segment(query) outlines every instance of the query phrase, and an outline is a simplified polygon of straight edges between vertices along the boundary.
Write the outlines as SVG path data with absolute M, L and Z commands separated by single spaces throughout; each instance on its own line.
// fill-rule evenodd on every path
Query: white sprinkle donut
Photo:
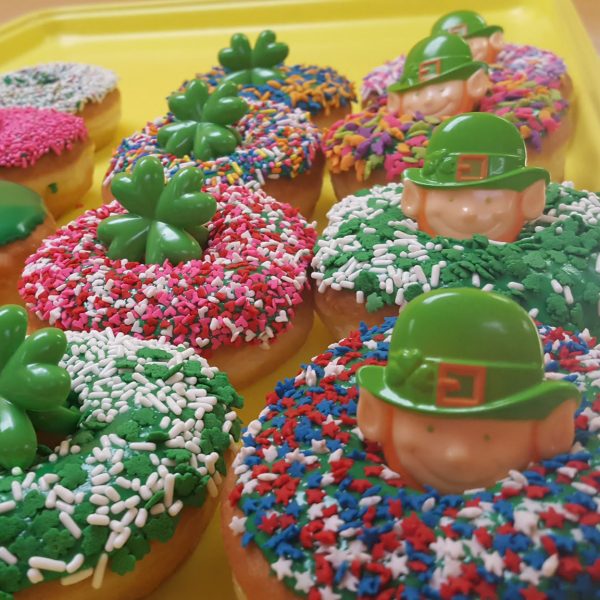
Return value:
M 95 237 L 99 222 L 110 215 L 122 213 L 123 209 L 117 202 L 86 213 L 47 239 L 27 262 L 19 292 L 29 308 L 40 320 L 66 330 L 102 330 L 107 327 L 142 338 L 165 337 L 174 344 L 188 343 L 233 377 L 236 385 L 251 379 L 293 353 L 306 337 L 312 323 L 312 307 L 308 274 L 316 234 L 296 210 L 267 196 L 261 191 L 223 185 L 212 190 L 217 201 L 217 214 L 208 225 L 210 235 L 208 245 L 202 258 L 173 266 L 169 261 L 161 265 L 148 265 L 107 258 L 105 246 Z M 273 341 L 275 352 L 264 352 Z
M 114 134 L 120 118 L 120 94 L 118 88 L 118 77 L 113 71 L 99 66 L 76 63 L 55 62 L 25 68 L 0 75 L 0 107 L 24 107 L 49 108 L 83 117 L 91 138 L 98 149 L 107 144 Z
M 220 483 L 232 456 L 229 446 L 240 437 L 240 423 L 235 411 L 243 403 L 226 378 L 188 347 L 169 345 L 164 338 L 146 342 L 107 329 L 102 332 L 66 332 L 68 347 L 60 365 L 68 371 L 72 381 L 69 405 L 79 408 L 81 417 L 76 432 L 48 452 L 39 452 L 35 464 L 24 472 L 19 468 L 0 474 L 0 574 L 0 594 L 3 598 L 18 592 L 18 598 L 79 599 L 89 594 L 106 600 L 117 597 L 137 598 L 148 593 L 192 552 L 218 501 Z

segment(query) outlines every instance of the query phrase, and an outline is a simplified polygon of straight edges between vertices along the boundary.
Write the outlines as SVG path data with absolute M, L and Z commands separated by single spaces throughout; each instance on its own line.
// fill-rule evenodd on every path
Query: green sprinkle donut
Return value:
M 327 291 L 354 294 L 356 303 L 363 305 L 368 314 L 405 304 L 422 293 L 438 287 L 476 287 L 505 294 L 518 302 L 541 322 L 574 330 L 588 328 L 593 335 L 600 336 L 600 200 L 595 193 L 573 189 L 572 184 L 550 184 L 547 190 L 546 207 L 541 218 L 525 226 L 517 241 L 510 243 L 492 241 L 478 234 L 471 240 L 456 240 L 439 236 L 433 238 L 417 229 L 417 223 L 404 215 L 401 209 L 402 185 L 393 183 L 361 191 L 334 205 L 328 213 L 328 225 L 317 241 L 312 267 L 317 289 L 316 297 L 317 309 L 325 313 L 325 301 L 319 298 Z
M 73 383 L 68 405 L 80 408 L 78 429 L 53 450 L 40 444 L 34 465 L 25 472 L 18 468 L 0 473 L 0 600 L 8 600 L 13 594 L 38 583 L 60 579 L 64 586 L 87 579 L 93 588 L 100 588 L 107 568 L 124 576 L 150 551 L 150 541 L 168 542 L 175 533 L 183 507 L 201 507 L 208 497 L 216 497 L 226 469 L 225 456 L 233 443 L 239 440 L 241 425 L 235 411 L 242 406 L 242 401 L 225 376 L 188 348 L 169 345 L 164 339 L 145 341 L 107 330 L 100 332 L 79 333 L 67 332 L 68 347 L 60 365 L 67 370 Z

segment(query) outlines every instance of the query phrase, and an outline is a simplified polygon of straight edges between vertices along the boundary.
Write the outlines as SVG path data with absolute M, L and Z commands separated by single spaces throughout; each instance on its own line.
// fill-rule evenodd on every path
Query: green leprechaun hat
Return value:
M 360 368 L 357 374 L 358 385 L 389 404 L 418 413 L 450 417 L 528 420 L 541 420 L 567 399 L 579 399 L 580 394 L 576 386 L 565 381 L 544 380 L 543 352 L 535 324 L 524 309 L 505 296 L 472 288 L 435 290 L 418 296 L 400 312 L 391 339 L 387 366 L 368 365 Z
M 434 130 L 427 147 L 423 167 L 406 169 L 404 173 L 404 178 L 426 188 L 454 188 L 475 187 L 493 189 L 507 189 L 521 191 L 537 180 L 544 179 L 548 184 L 550 177 L 545 169 L 526 166 L 526 148 L 525 143 L 517 128 L 504 118 L 488 113 L 465 113 L 446 120 Z
M 417 43 L 410 51 L 406 58 L 403 74 L 400 81 L 388 87 L 389 92 L 401 93 L 412 89 L 416 89 L 432 83 L 438 83 L 450 80 L 466 80 L 475 72 L 480 69 L 487 70 L 487 63 L 474 60 L 469 46 L 460 36 L 445 34 L 427 37 Z
M 488 25 L 483 17 L 474 11 L 466 10 L 460 10 L 448 13 L 437 20 L 434 24 L 431 31 L 432 35 L 437 35 L 445 33 L 458 35 L 464 38 L 481 37 L 489 37 L 497 32 L 503 32 L 503 28 L 496 25 Z

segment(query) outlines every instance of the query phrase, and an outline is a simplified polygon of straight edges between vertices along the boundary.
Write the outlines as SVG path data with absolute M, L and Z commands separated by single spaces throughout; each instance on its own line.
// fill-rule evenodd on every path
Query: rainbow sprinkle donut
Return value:
M 336 598 L 420 599 L 425 597 L 446 600 L 486 598 L 557 600 L 561 598 L 594 598 L 600 579 L 600 544 L 598 503 L 600 499 L 600 446 L 597 433 L 600 426 L 600 348 L 587 332 L 578 335 L 539 324 L 539 333 L 544 347 L 546 378 L 572 380 L 585 394 L 575 418 L 576 440 L 570 453 L 534 464 L 524 472 L 515 471 L 489 489 L 472 490 L 460 495 L 442 495 L 430 488 L 423 491 L 408 488 L 402 477 L 387 467 L 379 445 L 365 442 L 356 423 L 357 399 L 356 370 L 364 364 L 385 364 L 395 318 L 388 318 L 381 327 L 362 328 L 311 361 L 295 377 L 279 382 L 258 419 L 250 423 L 243 437 L 244 445 L 234 462 L 234 475 L 229 475 L 230 503 L 222 508 L 230 539 L 229 558 L 240 588 L 253 585 L 246 564 L 264 565 L 260 586 L 274 597 Z
M 170 540 L 182 542 L 186 524 L 190 526 L 190 515 L 213 511 L 231 454 L 230 448 L 239 438 L 241 425 L 235 411 L 243 402 L 224 375 L 187 347 L 169 345 L 164 337 L 153 341 L 138 340 L 107 329 L 88 333 L 66 332 L 68 347 L 59 364 L 71 377 L 70 407 L 81 414 L 77 429 L 53 449 L 40 445 L 34 464 L 29 469 L 14 468 L 0 473 L 0 596 L 6 600 L 33 585 L 40 598 L 45 596 L 46 585 L 59 585 L 53 589 L 63 597 L 72 597 L 73 592 L 99 594 L 109 578 L 129 574 L 149 552 L 160 554 L 162 545 Z M 155 573 L 145 573 L 143 577 L 158 583 Z
M 111 329 L 145 339 L 164 338 L 175 345 L 186 343 L 218 365 L 216 350 L 227 352 L 247 347 L 267 346 L 291 328 L 294 317 L 309 310 L 312 317 L 312 305 L 301 306 L 310 289 L 307 271 L 310 264 L 316 234 L 296 210 L 267 196 L 261 191 L 222 184 L 211 191 L 217 202 L 217 214 L 207 225 L 209 232 L 208 245 L 201 258 L 173 265 L 168 260 L 161 264 L 145 264 L 107 258 L 106 247 L 97 239 L 97 229 L 100 222 L 110 216 L 125 213 L 118 201 L 87 212 L 46 240 L 27 261 L 19 291 L 27 306 L 39 319 L 62 329 L 78 331 Z
M 318 196 L 320 189 L 323 164 L 320 149 L 321 138 L 318 130 L 303 111 L 290 109 L 283 105 L 265 102 L 249 103 L 249 111 L 236 125 L 242 140 L 239 146 L 229 155 L 206 161 L 195 160 L 187 156 L 180 158 L 168 153 L 157 144 L 157 133 L 160 127 L 173 121 L 172 116 L 161 117 L 147 124 L 143 130 L 124 139 L 113 155 L 103 183 L 105 200 L 110 198 L 110 183 L 116 173 L 129 172 L 141 157 L 150 155 L 157 156 L 165 168 L 167 178 L 171 178 L 180 169 L 190 166 L 197 166 L 203 171 L 206 185 L 210 187 L 223 183 L 230 185 L 244 184 L 254 188 L 263 187 L 268 194 L 269 188 L 279 182 L 291 182 L 300 175 L 312 176 L 316 178 Z M 294 190 L 290 188 L 283 194 L 275 194 L 278 200 L 285 202 L 293 202 Z M 298 196 L 302 191 L 303 186 L 298 179 Z
M 566 88 L 570 87 L 565 63 L 561 58 L 551 52 L 527 45 L 505 44 L 498 56 L 495 64 L 491 66 L 490 75 L 493 81 L 497 79 L 504 69 L 523 77 L 529 86 L 542 85 L 553 89 Z M 361 90 L 362 104 L 366 106 L 379 103 L 382 98 L 387 96 L 387 88 L 400 79 L 403 72 L 405 58 L 403 55 L 388 61 L 383 65 L 377 67 L 363 78 Z

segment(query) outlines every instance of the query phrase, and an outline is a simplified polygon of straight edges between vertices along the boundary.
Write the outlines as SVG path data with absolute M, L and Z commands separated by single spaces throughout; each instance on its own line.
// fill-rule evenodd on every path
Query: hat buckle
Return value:
M 485 403 L 485 391 L 487 368 L 481 365 L 473 365 L 442 362 L 439 364 L 436 396 L 436 405 L 440 407 L 451 408 L 462 408 L 479 406 Z M 467 378 L 471 378 L 473 383 L 471 396 L 449 396 L 450 393 L 460 391 L 462 387 L 461 383 L 458 377 Z
M 422 61 L 419 65 L 418 72 L 418 78 L 419 82 L 423 82 L 436 77 L 441 73 L 441 58 L 437 57 L 438 58 L 434 58 Z
M 461 36 L 462 37 L 466 36 L 468 32 L 468 28 L 466 24 L 465 23 L 461 23 L 456 25 L 449 28 L 448 31 L 449 33 Z
M 489 173 L 489 156 L 484 154 L 460 154 L 457 159 L 455 180 L 458 182 L 473 181 L 478 181 L 486 179 Z

